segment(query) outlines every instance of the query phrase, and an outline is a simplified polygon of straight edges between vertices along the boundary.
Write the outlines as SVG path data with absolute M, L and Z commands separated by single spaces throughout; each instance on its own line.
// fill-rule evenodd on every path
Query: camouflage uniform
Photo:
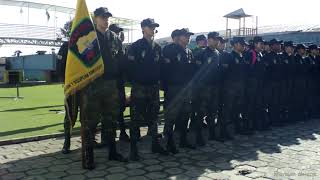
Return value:
M 238 132 L 242 131 L 241 123 L 244 118 L 240 118 L 240 113 L 244 112 L 244 88 L 245 70 L 244 72 L 245 62 L 243 56 L 234 51 L 221 57 L 221 62 L 223 69 L 223 98 L 222 96 L 224 106 L 222 110 L 222 118 L 223 118 L 220 131 L 221 138 L 232 139 L 232 133 L 234 127 L 237 133 Z
M 264 56 L 264 61 L 266 64 L 266 73 L 267 79 L 265 83 L 265 97 L 264 99 L 268 107 L 268 112 L 271 122 L 271 124 L 276 125 L 281 125 L 280 119 L 281 101 L 281 87 L 280 74 L 281 72 L 279 68 L 282 62 L 281 63 L 280 55 L 273 51 L 272 51 Z
M 318 56 L 313 56 L 310 54 L 308 58 L 309 66 L 308 75 L 309 73 L 308 81 L 309 91 L 308 105 L 310 112 L 310 116 L 313 117 L 319 117 L 319 84 L 318 86 L 319 78 L 319 71 L 320 57 Z
M 306 106 L 306 102 L 307 102 L 306 98 L 307 96 L 306 92 L 307 86 L 305 74 L 306 72 L 306 68 L 305 59 L 301 56 L 298 54 L 296 54 L 295 59 L 295 71 L 294 90 L 293 94 L 294 100 L 292 111 L 293 114 L 292 115 L 295 121 L 300 121 L 305 120 Z
M 245 60 L 247 63 L 246 71 L 248 72 L 246 80 L 245 96 L 246 104 L 246 113 L 248 117 L 247 131 L 257 130 L 261 130 L 267 127 L 266 123 L 265 112 L 266 108 L 263 102 L 263 93 L 262 95 L 265 66 L 262 61 L 263 56 L 261 52 L 257 52 L 256 50 L 252 49 L 245 54 Z
M 90 167 L 94 164 L 93 155 L 93 145 L 95 134 L 95 130 L 98 123 L 101 122 L 101 131 L 102 141 L 107 141 L 109 148 L 109 160 L 114 160 L 125 161 L 122 156 L 117 153 L 116 148 L 116 141 L 115 143 L 116 133 L 117 119 L 119 115 L 119 106 L 120 106 L 118 86 L 117 81 L 120 75 L 120 62 L 123 57 L 123 53 L 120 39 L 111 31 L 108 30 L 104 33 L 97 31 L 97 35 L 104 64 L 104 74 L 91 83 L 85 88 L 82 90 L 81 103 L 81 112 L 82 126 L 84 126 L 83 138 L 85 139 L 83 148 L 85 149 L 86 167 Z
M 174 44 L 170 49 L 168 47 L 163 53 L 164 60 L 163 58 L 162 75 L 162 80 L 166 83 L 167 89 L 165 99 L 166 106 L 165 113 L 165 123 L 164 132 L 168 139 L 168 146 L 175 148 L 173 140 L 173 126 L 175 125 L 179 127 L 178 129 L 180 133 L 180 145 L 184 144 L 188 144 L 186 139 L 188 122 L 191 114 L 191 106 L 192 84 L 192 80 L 195 70 L 195 65 L 192 53 L 190 49 L 185 49 L 179 45 Z
M 70 147 L 71 129 L 72 123 L 76 123 L 70 121 L 69 116 L 75 121 L 76 120 L 78 116 L 79 106 L 79 93 L 76 93 L 76 94 L 69 96 L 66 101 L 65 108 L 64 127 L 64 145 L 62 151 L 62 153 L 66 154 L 70 152 Z M 61 80 L 64 81 L 65 77 L 65 71 L 67 58 L 68 50 L 68 42 L 64 42 L 59 51 L 57 56 L 59 64 L 58 69 Z M 69 115 L 68 114 L 69 111 Z
M 158 114 L 160 109 L 159 100 L 159 91 L 160 69 L 161 47 L 155 42 L 149 43 L 147 39 L 143 38 L 133 43 L 128 51 L 128 63 L 127 61 L 128 69 L 128 76 L 129 80 L 132 84 L 131 95 L 131 105 L 130 109 L 131 123 L 130 129 L 131 143 L 131 153 L 130 155 L 133 160 L 138 160 L 138 152 L 136 144 L 139 138 L 140 131 L 139 128 L 147 123 L 149 128 L 150 135 L 152 136 L 152 151 L 156 153 L 164 153 L 164 151 L 159 144 L 157 122 L 158 124 Z
M 195 58 L 197 66 L 197 72 L 195 76 L 195 84 L 196 88 L 194 90 L 193 95 L 192 106 L 196 113 L 196 132 L 198 132 L 197 141 L 201 144 L 202 139 L 201 135 L 202 123 L 203 120 L 206 116 L 206 121 L 209 125 L 209 139 L 212 140 L 215 138 L 215 121 L 217 117 L 218 108 L 219 76 L 219 58 L 220 54 L 218 50 L 207 47 L 200 55 Z

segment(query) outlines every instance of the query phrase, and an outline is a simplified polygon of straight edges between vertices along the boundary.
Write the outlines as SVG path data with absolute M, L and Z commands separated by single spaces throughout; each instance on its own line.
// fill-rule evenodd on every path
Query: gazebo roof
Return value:
M 239 9 L 228 14 L 223 17 L 234 19 L 239 19 L 245 17 L 249 17 L 253 16 L 251 15 L 246 14 L 242 8 Z

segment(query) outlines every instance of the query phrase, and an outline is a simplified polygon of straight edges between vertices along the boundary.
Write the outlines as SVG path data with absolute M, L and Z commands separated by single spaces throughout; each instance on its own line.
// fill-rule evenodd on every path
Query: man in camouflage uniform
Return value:
M 296 47 L 295 64 L 295 72 L 294 93 L 294 108 L 293 106 L 294 120 L 297 121 L 302 121 L 306 120 L 307 102 L 307 91 L 306 93 L 307 88 L 306 73 L 307 75 L 306 55 L 306 46 L 303 44 L 298 44 Z
M 320 102 L 319 95 L 319 69 L 320 60 L 319 51 L 317 45 L 313 44 L 309 46 L 309 50 L 310 52 L 308 58 L 309 68 L 308 72 L 309 72 L 308 82 L 309 96 L 308 101 L 308 105 L 310 112 L 310 116 L 313 117 L 319 117 L 319 113 L 320 109 L 318 108 L 320 107 L 319 100 Z
M 215 32 L 210 32 L 208 35 L 208 47 L 201 52 L 195 59 L 197 66 L 197 72 L 195 76 L 195 86 L 193 94 L 192 106 L 196 113 L 196 127 L 197 137 L 196 135 L 197 144 L 201 146 L 205 144 L 201 133 L 202 131 L 202 124 L 204 117 L 209 126 L 209 140 L 215 140 L 215 121 L 217 117 L 218 107 L 218 100 L 219 88 L 218 90 L 219 82 L 219 52 L 217 49 L 220 41 L 219 37 L 219 33 Z
M 271 124 L 275 126 L 279 126 L 283 125 L 280 118 L 281 106 L 280 107 L 281 91 L 281 71 L 280 66 L 282 62 L 281 60 L 281 56 L 279 53 L 281 50 L 281 43 L 283 42 L 276 39 L 272 39 L 269 43 L 271 50 L 271 51 L 264 56 L 264 62 L 266 65 L 266 75 L 267 79 L 265 82 L 265 100 L 268 107 L 268 114 L 270 118 L 271 122 Z
M 244 47 L 246 43 L 244 37 L 233 37 L 231 44 L 233 48 L 232 52 L 227 54 L 223 54 L 221 58 L 222 77 L 223 83 L 223 95 L 222 99 L 223 101 L 222 116 L 221 135 L 222 135 L 221 139 L 226 140 L 233 139 L 233 129 L 237 132 L 241 132 L 241 123 L 242 119 L 240 117 L 240 113 L 244 111 L 243 106 L 244 100 L 243 102 L 244 94 L 244 82 L 245 74 L 244 69 L 245 63 L 243 55 Z
M 294 52 L 294 46 L 292 41 L 288 41 L 284 42 L 284 51 L 281 56 L 282 66 L 282 74 L 281 95 L 281 107 L 282 109 L 281 114 L 281 118 L 283 118 L 283 122 L 288 124 L 291 118 L 290 115 L 292 109 L 291 108 L 293 102 L 292 99 L 294 98 L 293 95 L 294 83 L 293 85 L 294 75 L 294 57 L 295 59 Z
M 85 155 L 85 161 L 82 166 L 87 169 L 92 169 L 95 167 L 93 157 L 93 144 L 95 136 L 95 130 L 100 119 L 102 126 L 102 141 L 107 141 L 109 148 L 109 160 L 114 160 L 124 162 L 128 160 L 116 151 L 116 133 L 117 119 L 119 115 L 119 93 L 117 85 L 117 81 L 120 75 L 119 68 L 120 62 L 123 58 L 121 42 L 117 35 L 109 30 L 107 30 L 108 26 L 108 20 L 112 15 L 107 8 L 102 7 L 94 10 L 94 21 L 96 25 L 98 39 L 101 52 L 105 67 L 103 75 L 88 85 L 82 92 L 81 100 L 82 122 L 81 123 L 85 124 L 83 135 L 85 139 L 84 145 Z
M 62 150 L 62 154 L 66 154 L 70 153 L 70 149 L 71 129 L 72 123 L 76 123 L 75 122 L 78 116 L 79 106 L 79 93 L 76 93 L 76 94 L 69 96 L 66 101 L 65 107 L 64 128 L 64 144 Z M 60 48 L 57 56 L 58 64 L 59 64 L 58 69 L 61 80 L 62 81 L 64 82 L 65 78 L 65 71 L 67 58 L 68 50 L 68 42 L 64 42 Z M 62 30 L 62 35 L 63 33 L 66 38 L 69 38 L 71 33 L 72 21 L 68 21 L 64 26 Z
M 160 109 L 159 100 L 159 94 L 160 84 L 159 86 L 160 74 L 161 48 L 160 45 L 153 41 L 156 30 L 156 27 L 160 26 L 152 19 L 148 18 L 141 22 L 141 26 L 143 34 L 143 38 L 133 43 L 128 51 L 128 76 L 132 84 L 131 95 L 131 108 L 130 106 L 131 124 L 130 128 L 131 144 L 130 159 L 136 161 L 140 159 L 138 153 L 137 143 L 139 136 L 140 126 L 143 126 L 147 120 L 150 134 L 152 137 L 152 145 L 151 149 L 153 153 L 159 153 L 163 155 L 169 154 L 160 146 L 158 132 L 158 128 L 157 124 L 158 120 L 158 114 Z
M 207 46 L 207 39 L 205 35 L 198 35 L 196 38 L 196 44 L 197 44 L 195 48 L 191 50 L 195 59 L 199 59 L 199 55 L 204 51 Z M 192 111 L 190 119 L 190 129 L 197 130 L 195 129 L 197 125 L 196 124 L 198 120 L 196 118 L 196 109 L 193 108 L 196 107 L 192 105 Z M 192 89 L 195 89 L 197 85 L 194 82 Z M 201 124 L 202 126 L 206 126 L 207 125 L 202 122 Z M 192 91 L 195 93 L 196 93 L 196 91 Z M 204 143 L 199 143 L 202 144 Z M 192 103 L 193 105 L 193 102 Z
M 219 37 L 219 41 L 220 41 L 218 46 L 217 49 L 219 52 L 221 54 L 226 52 L 226 44 L 228 41 L 229 40 L 224 38 L 220 36 Z
M 189 143 L 187 139 L 187 127 L 189 119 L 191 112 L 191 95 L 192 91 L 191 81 L 193 77 L 195 70 L 195 65 L 192 54 L 191 50 L 186 47 L 189 44 L 190 36 L 194 34 L 188 31 L 190 30 L 184 28 L 179 31 L 179 40 L 178 44 L 173 44 L 171 49 L 168 48 L 163 51 L 163 65 L 161 70 L 162 72 L 162 81 L 166 82 L 167 89 L 165 99 L 166 106 L 165 111 L 165 120 L 164 135 L 168 138 L 167 147 L 168 151 L 172 153 L 178 153 L 174 140 L 173 133 L 173 126 L 175 125 L 179 127 L 178 129 L 180 133 L 180 148 L 194 148 L 194 146 Z
M 262 95 L 263 86 L 264 72 L 265 67 L 262 61 L 263 56 L 262 53 L 263 49 L 264 41 L 261 36 L 257 36 L 253 38 L 252 45 L 252 49 L 251 49 L 245 53 L 245 60 L 247 64 L 246 70 L 247 72 L 245 93 L 246 109 L 246 113 L 248 116 L 248 120 L 246 121 L 245 128 L 246 134 L 252 134 L 254 130 L 262 130 L 267 128 L 267 120 L 265 116 L 266 112 L 266 108 L 264 105 Z
M 207 38 L 203 35 L 199 35 L 196 37 L 196 41 L 197 45 L 192 51 L 194 57 L 197 57 L 200 53 L 204 51 L 204 50 L 207 46 Z
M 124 112 L 126 108 L 126 101 L 125 88 L 124 81 L 125 83 L 124 76 L 120 76 L 118 80 L 118 84 L 120 103 L 120 111 L 118 120 L 120 131 L 120 135 L 119 139 L 123 141 L 129 142 L 130 141 L 129 137 L 126 132 L 126 129 L 124 119 Z M 124 30 L 116 24 L 112 24 L 109 26 L 109 30 L 117 34 L 123 43 L 124 39 L 121 39 L 121 32 Z M 123 54 L 125 54 L 125 50 L 123 47 Z

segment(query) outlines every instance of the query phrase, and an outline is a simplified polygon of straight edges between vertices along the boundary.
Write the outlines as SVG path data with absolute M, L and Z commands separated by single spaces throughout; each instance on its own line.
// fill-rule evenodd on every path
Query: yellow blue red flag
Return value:
M 77 5 L 75 17 L 73 21 L 68 47 L 67 64 L 66 62 L 65 80 L 64 93 L 66 98 L 80 90 L 86 86 L 92 81 L 103 74 L 104 70 L 104 66 L 103 61 L 99 47 L 97 36 L 95 29 L 90 16 L 88 10 L 85 0 L 78 0 Z

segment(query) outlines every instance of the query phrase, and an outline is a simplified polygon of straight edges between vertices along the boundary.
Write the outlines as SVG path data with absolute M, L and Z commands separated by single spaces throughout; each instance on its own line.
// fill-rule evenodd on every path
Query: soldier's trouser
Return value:
M 119 97 L 117 85 L 117 80 L 105 80 L 101 78 L 98 78 L 84 89 L 82 93 L 81 100 L 81 108 L 82 144 L 84 153 L 83 154 L 83 163 L 90 164 L 94 163 L 93 158 L 93 145 L 96 127 L 100 119 L 103 125 L 102 132 L 105 132 L 106 138 L 108 140 L 109 150 L 109 154 L 116 153 L 116 146 L 115 141 L 116 133 L 117 119 L 119 115 Z
M 256 116 L 257 120 L 256 127 L 258 130 L 264 130 L 268 128 L 270 124 L 270 118 L 268 112 L 267 113 L 268 101 L 264 98 L 266 98 L 266 94 L 265 96 L 266 91 L 265 89 L 266 81 L 262 78 L 258 80 L 257 94 L 256 97 Z
M 267 103 L 268 107 L 268 111 L 270 115 L 271 124 L 276 124 L 276 125 L 280 123 L 280 85 L 279 81 L 268 81 L 265 87 L 265 99 Z
M 306 83 L 305 79 L 299 77 L 295 79 L 294 84 L 294 93 L 293 91 L 294 97 L 294 101 L 292 109 L 292 115 L 294 119 L 294 121 L 301 121 L 305 120 L 306 105 L 307 103 L 306 97 L 307 97 L 305 92 L 306 90 Z
M 208 123 L 209 127 L 209 134 L 212 136 L 216 135 L 215 134 L 215 130 L 216 126 L 215 121 L 217 115 L 218 105 L 218 87 L 216 86 L 209 86 L 203 85 L 198 88 L 196 94 L 195 92 L 193 98 L 192 102 L 192 106 L 196 113 L 196 126 L 195 131 L 197 132 L 201 132 L 203 119 L 206 117 L 206 122 Z
M 289 121 L 288 116 L 289 106 L 289 102 L 291 97 L 290 96 L 290 90 L 289 88 L 291 87 L 289 79 L 283 78 L 280 82 L 280 121 L 281 123 L 285 123 Z
M 317 94 L 318 92 L 318 87 L 317 83 L 319 83 L 316 78 L 312 77 L 308 79 L 308 97 L 308 104 L 309 118 L 312 118 L 317 116 L 318 114 L 318 110 L 317 106 L 319 99 Z
M 184 88 L 184 86 L 176 86 L 170 85 L 167 90 L 165 100 L 166 105 L 165 114 L 165 119 L 164 134 L 169 138 L 173 136 L 173 126 L 179 126 L 178 130 L 180 134 L 180 136 L 185 136 L 187 132 L 187 126 L 191 111 L 191 103 L 190 105 L 191 97 L 191 91 L 187 89 Z
M 237 80 L 235 81 L 225 81 L 223 97 L 224 106 L 222 110 L 222 118 L 223 118 L 221 122 L 221 134 L 222 136 L 229 135 L 230 131 L 232 131 L 233 127 L 232 126 L 234 125 L 236 133 L 237 132 L 241 131 L 241 120 L 239 116 L 242 111 L 243 113 L 243 108 L 244 88 L 244 84 L 241 80 Z
M 148 130 L 151 134 L 153 140 L 157 139 L 158 130 L 157 126 L 158 118 L 158 114 L 160 109 L 159 100 L 159 85 L 147 85 L 149 86 L 133 83 L 132 86 L 131 93 L 130 116 L 131 116 L 130 131 L 131 142 L 134 144 L 138 141 L 140 132 L 140 127 L 145 125 L 147 123 L 150 129 Z
M 78 115 L 79 107 L 79 93 L 76 93 L 76 94 L 69 96 L 66 101 L 67 104 L 63 107 L 65 107 L 64 127 L 65 147 L 68 148 L 70 147 L 71 129 L 71 121 L 69 118 L 70 115 L 72 119 L 76 120 Z M 68 116 L 68 111 L 69 113 L 69 114 Z
M 125 101 L 126 101 L 124 89 L 120 89 L 119 92 L 120 105 L 120 109 L 118 110 L 120 110 L 118 119 L 118 123 L 120 131 L 123 132 L 125 131 L 124 114 L 124 112 L 126 108 Z
M 257 129 L 258 126 L 261 126 L 261 119 L 259 119 L 256 117 L 257 109 L 258 111 L 257 102 L 258 79 L 253 77 L 249 77 L 246 82 L 245 91 L 244 107 L 247 109 L 245 109 L 245 113 L 247 116 L 247 121 L 244 121 L 244 129 L 246 130 L 250 130 Z

